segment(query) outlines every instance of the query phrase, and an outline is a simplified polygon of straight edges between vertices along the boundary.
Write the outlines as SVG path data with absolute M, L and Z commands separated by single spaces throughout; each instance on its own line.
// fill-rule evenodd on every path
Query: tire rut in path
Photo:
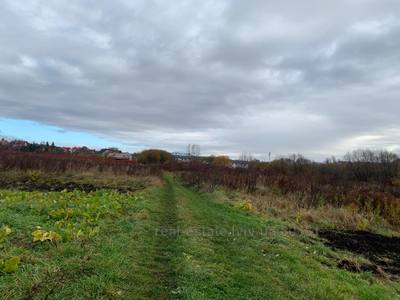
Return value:
M 156 232 L 157 238 L 155 246 L 154 269 L 154 275 L 158 285 L 155 287 L 158 291 L 157 299 L 171 299 L 173 294 L 172 293 L 177 287 L 177 275 L 176 260 L 179 255 L 179 252 L 177 238 L 177 206 L 174 189 L 170 181 L 166 178 L 165 185 L 160 205 L 161 213 L 159 223 L 159 227 Z

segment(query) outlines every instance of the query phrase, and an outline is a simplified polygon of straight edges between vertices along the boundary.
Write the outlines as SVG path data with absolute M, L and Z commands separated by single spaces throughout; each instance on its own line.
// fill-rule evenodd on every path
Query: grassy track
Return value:
M 399 298 L 399 284 L 376 279 L 370 274 L 354 274 L 335 268 L 332 251 L 311 237 L 293 235 L 286 224 L 279 220 L 266 220 L 226 204 L 216 202 L 209 194 L 201 194 L 184 187 L 171 178 L 167 178 L 165 188 L 169 191 L 163 201 L 172 205 L 165 209 L 172 209 L 179 221 L 172 226 L 178 226 L 179 235 L 173 237 L 173 244 L 179 245 L 179 251 L 175 250 L 176 258 L 171 258 L 174 262 L 174 279 L 176 283 L 168 296 L 173 299 L 394 299 Z
M 176 200 L 173 187 L 171 181 L 166 181 L 166 183 L 162 194 L 160 198 L 160 208 L 159 225 L 154 231 L 156 238 L 153 272 L 157 288 L 154 291 L 153 296 L 158 299 L 166 299 L 170 298 L 171 291 L 175 290 L 177 286 L 177 270 L 176 261 L 179 256 L 179 250 L 177 247 L 178 236 L 174 231 L 177 227 L 177 211 Z
M 377 278 L 367 273 L 355 274 L 336 268 L 335 256 L 342 255 L 333 252 L 314 237 L 290 233 L 288 224 L 278 219 L 267 219 L 256 216 L 223 202 L 218 202 L 209 194 L 201 193 L 185 187 L 171 176 L 165 176 L 163 186 L 149 189 L 138 196 L 128 196 L 99 192 L 94 194 L 76 193 L 34 193 L 6 192 L 0 193 L 0 227 L 5 224 L 14 230 L 0 250 L 0 258 L 18 254 L 21 258 L 21 264 L 15 273 L 0 273 L 0 299 L 230 299 L 400 299 L 400 283 Z M 86 209 L 90 203 L 99 203 L 96 207 L 105 211 L 104 216 L 97 221 L 98 234 L 94 238 L 80 239 L 66 239 L 56 244 L 47 243 L 31 243 L 31 231 L 38 225 L 51 230 L 54 223 L 48 214 L 60 198 L 64 201 L 77 201 L 73 210 Z M 78 219 L 71 218 L 69 222 L 82 226 Z M 110 201 L 110 208 L 102 208 Z

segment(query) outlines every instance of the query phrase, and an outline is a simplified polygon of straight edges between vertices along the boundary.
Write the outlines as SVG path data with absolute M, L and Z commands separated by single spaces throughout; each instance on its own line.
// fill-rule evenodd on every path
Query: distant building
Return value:
M 249 166 L 249 161 L 241 160 L 233 160 L 232 163 L 232 168 L 248 168 Z
M 63 152 L 66 153 L 71 153 L 72 152 L 72 148 L 70 147 L 62 147 Z
M 181 161 L 186 162 L 193 160 L 195 157 L 190 155 L 187 153 L 173 152 L 172 154 L 177 161 Z
M 15 150 L 19 150 L 23 148 L 28 146 L 28 142 L 20 140 L 15 140 L 11 142 L 10 141 L 11 148 Z
M 130 160 L 132 159 L 132 155 L 129 153 L 123 153 L 109 152 L 111 153 L 107 153 L 106 157 L 108 158 L 112 158 L 118 160 Z

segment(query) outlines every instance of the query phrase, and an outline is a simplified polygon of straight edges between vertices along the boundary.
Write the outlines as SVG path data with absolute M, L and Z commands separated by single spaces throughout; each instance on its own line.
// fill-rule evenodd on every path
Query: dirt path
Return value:
M 170 180 L 166 179 L 162 199 L 160 199 L 160 208 L 159 227 L 155 230 L 156 238 L 154 261 L 154 275 L 157 282 L 157 286 L 159 299 L 170 299 L 177 286 L 177 269 L 176 262 L 180 255 L 177 237 L 177 205 L 174 190 Z

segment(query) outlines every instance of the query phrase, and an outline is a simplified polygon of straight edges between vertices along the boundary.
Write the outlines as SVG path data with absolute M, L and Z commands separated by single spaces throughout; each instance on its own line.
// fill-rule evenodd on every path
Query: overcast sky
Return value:
M 310 0 L 271 0 L 158 1 L 146 0 L 82 1 L 60 0 L 54 1 L 0 0 L 0 117 L 33 121 L 70 131 L 76 131 L 123 143 L 127 147 L 160 147 L 171 151 L 184 150 L 187 143 L 200 143 L 203 153 L 227 153 L 233 155 L 246 151 L 262 156 L 269 152 L 274 154 L 302 153 L 317 160 L 330 155 L 340 155 L 349 150 L 362 147 L 385 148 L 400 153 L 400 0 L 340 0 L 332 1 Z

